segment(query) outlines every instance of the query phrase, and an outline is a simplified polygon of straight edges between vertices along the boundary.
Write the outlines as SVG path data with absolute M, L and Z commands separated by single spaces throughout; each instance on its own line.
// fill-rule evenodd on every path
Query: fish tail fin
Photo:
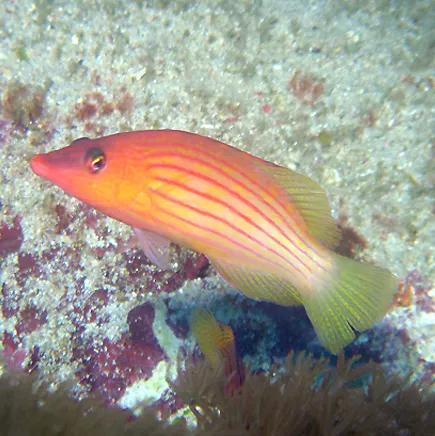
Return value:
M 362 331 L 369 328 L 383 317 L 392 305 L 393 297 L 398 285 L 397 279 L 388 271 L 370 264 L 357 262 L 333 253 L 336 269 L 332 279 L 327 286 L 309 293 L 301 294 L 303 304 L 319 338 L 325 347 L 335 354 L 355 338 L 355 331 Z

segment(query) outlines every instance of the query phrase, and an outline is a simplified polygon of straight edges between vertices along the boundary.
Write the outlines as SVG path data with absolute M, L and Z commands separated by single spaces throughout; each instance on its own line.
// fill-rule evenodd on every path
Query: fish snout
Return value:
M 33 172 L 37 175 L 44 178 L 47 178 L 50 168 L 50 167 L 47 162 L 47 159 L 45 158 L 46 154 L 39 154 L 32 157 L 30 164 Z

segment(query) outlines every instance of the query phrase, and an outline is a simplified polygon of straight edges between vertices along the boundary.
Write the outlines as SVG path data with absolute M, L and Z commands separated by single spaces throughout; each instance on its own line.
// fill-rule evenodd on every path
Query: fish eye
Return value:
M 101 149 L 97 148 L 92 148 L 87 151 L 86 156 L 86 163 L 91 173 L 97 173 L 102 170 L 105 166 L 106 162 L 106 157 L 104 153 Z

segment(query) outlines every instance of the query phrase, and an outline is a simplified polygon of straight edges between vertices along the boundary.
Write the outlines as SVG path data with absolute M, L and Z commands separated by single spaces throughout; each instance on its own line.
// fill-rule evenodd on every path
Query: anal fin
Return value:
M 301 298 L 298 291 L 291 283 L 272 274 L 268 273 L 260 273 L 238 265 L 223 260 L 209 259 L 215 268 L 223 278 L 235 288 L 239 290 L 248 297 L 256 300 L 267 301 L 286 306 L 289 306 L 302 304 Z

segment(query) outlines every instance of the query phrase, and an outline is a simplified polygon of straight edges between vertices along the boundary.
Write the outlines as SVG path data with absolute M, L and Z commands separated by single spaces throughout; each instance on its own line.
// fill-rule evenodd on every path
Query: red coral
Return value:
M 83 317 L 86 322 L 95 322 L 98 310 L 107 305 L 109 298 L 107 291 L 102 289 L 96 291 L 90 296 L 85 305 L 83 311 Z
M 151 264 L 145 255 L 142 250 L 136 249 L 124 254 L 126 261 L 126 269 L 130 276 L 130 277 L 134 277 L 145 276 L 146 272 L 146 266 Z
M 85 221 L 88 226 L 93 229 L 96 229 L 99 220 L 101 216 L 95 209 L 88 207 L 84 205 L 83 204 L 82 209 L 85 215 Z
M 20 286 L 24 286 L 25 281 L 28 277 L 33 276 L 37 277 L 41 275 L 41 269 L 39 264 L 37 260 L 33 255 L 29 253 L 19 252 L 18 257 L 18 271 L 15 276 L 16 276 L 17 281 Z
M 4 332 L 2 340 L 3 348 L 1 352 L 7 367 L 10 371 L 19 372 L 25 371 L 29 373 L 36 369 L 39 359 L 39 349 L 36 345 L 30 352 L 23 348 L 21 343 L 9 332 Z M 26 359 L 28 362 L 26 365 Z
M 29 253 L 21 252 L 20 252 L 18 256 L 18 267 L 21 274 L 32 275 L 37 275 L 39 271 L 39 268 L 35 259 L 33 255 Z
M 115 109 L 112 103 L 108 102 L 107 102 L 103 104 L 101 108 L 101 114 L 103 115 L 107 115 L 111 114 L 114 110 Z
M 77 103 L 75 107 L 75 114 L 77 118 L 81 121 L 89 120 L 89 119 L 94 117 L 98 113 L 98 108 L 102 105 L 104 101 L 104 97 L 100 92 L 96 92 L 86 94 L 84 98 Z
M 94 117 L 97 113 L 97 106 L 93 103 L 91 103 L 86 101 L 82 101 L 77 104 L 75 108 L 75 112 L 77 117 L 80 121 L 88 120 L 90 118 Z
M 174 291 L 181 287 L 185 280 L 185 275 L 183 269 L 182 269 L 174 273 L 170 271 L 158 271 L 152 274 L 148 277 L 147 284 L 147 288 L 154 291 L 159 292 L 169 293 Z

